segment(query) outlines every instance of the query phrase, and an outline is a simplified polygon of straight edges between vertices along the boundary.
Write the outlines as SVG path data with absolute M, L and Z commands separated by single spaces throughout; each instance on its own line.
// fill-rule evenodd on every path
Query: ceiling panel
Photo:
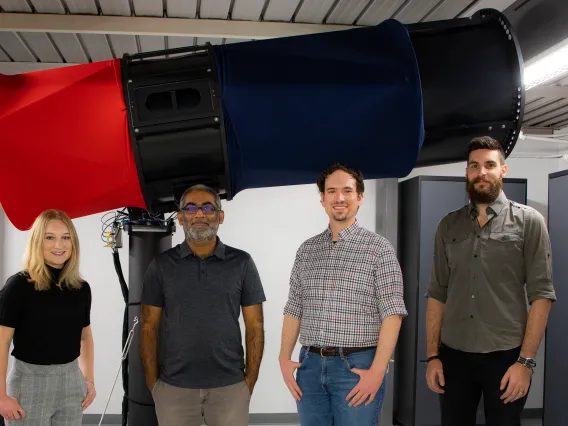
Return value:
M 343 24 L 350 25 L 354 23 L 357 19 L 361 13 L 371 0 L 340 0 L 327 20 L 327 23 L 332 24 Z
M 530 104 L 529 108 L 525 108 L 523 119 L 523 124 L 532 118 L 533 119 L 539 115 L 549 110 L 550 109 L 544 109 L 550 106 L 553 108 L 556 103 L 562 99 L 558 98 L 552 100 L 548 100 L 544 98 Z
M 304 0 L 295 18 L 295 22 L 314 23 L 321 24 L 335 2 L 335 0 Z
M 32 32 L 23 32 L 19 34 L 22 38 L 35 53 L 41 62 L 61 63 L 63 61 L 46 33 Z
M 148 52 L 161 50 L 165 50 L 165 37 L 161 36 L 148 36 L 142 35 L 144 36 L 139 36 L 140 48 L 142 52 Z
M 567 125 L 568 127 L 568 114 L 563 121 L 559 121 L 556 125 L 555 123 L 555 127 L 559 129 L 564 129 Z
M 568 100 L 563 100 L 555 103 L 542 110 L 544 111 L 550 109 L 550 111 L 546 113 L 537 115 L 532 119 L 528 117 L 524 119 L 524 124 L 531 126 L 539 125 L 543 125 L 542 123 L 549 120 L 553 120 L 565 114 L 568 114 Z
M 201 0 L 201 4 L 199 14 L 200 18 L 209 19 L 227 19 L 231 3 L 231 0 Z
M 0 7 L 6 12 L 32 12 L 32 10 L 28 3 L 24 0 L 0 0 Z
M 81 34 L 80 37 L 85 48 L 89 56 L 93 62 L 113 59 L 112 53 L 109 46 L 106 36 L 101 34 Z
M 550 98 L 550 96 L 546 96 L 545 94 L 541 94 L 537 91 L 533 90 L 528 90 L 527 92 L 526 90 L 525 101 L 525 110 L 526 112 L 528 108 L 532 107 L 533 103 L 534 103 L 540 100 Z
M 524 123 L 531 122 L 536 120 L 540 120 L 540 118 L 565 106 L 568 105 L 568 100 L 566 99 L 558 98 L 553 101 L 549 101 L 537 108 L 535 108 L 528 112 L 525 112 L 524 117 Z
M 134 13 L 138 16 L 152 16 L 163 17 L 163 4 L 162 0 L 133 0 Z
M 406 24 L 420 22 L 424 19 L 431 10 L 435 7 L 439 0 L 412 0 L 404 5 L 398 12 L 394 17 L 396 19 L 401 22 Z
M 167 0 L 167 17 L 188 18 L 195 18 L 196 16 L 197 0 Z
M 0 32 L 0 45 L 12 59 L 16 62 L 37 62 L 35 58 L 31 53 L 27 47 L 21 40 L 17 34 L 13 32 Z
M 66 33 L 51 33 L 50 35 L 54 43 L 55 43 L 61 54 L 67 63 L 84 63 L 88 62 L 88 58 L 85 53 L 76 34 Z
M 109 35 L 109 39 L 111 44 L 114 55 L 117 58 L 121 58 L 126 53 L 130 54 L 134 54 L 138 53 L 138 49 L 135 35 Z
M 524 111 L 523 120 L 526 121 L 533 119 L 538 116 L 548 112 L 556 108 L 557 104 L 562 101 L 562 98 L 542 98 L 538 100 L 533 102 L 526 106 Z
M 231 19 L 236 20 L 244 20 L 255 21 L 259 20 L 266 0 L 235 0 L 233 8 L 231 15 Z
M 60 0 L 31 0 L 31 4 L 32 3 L 37 13 L 53 13 L 64 14 L 65 10 Z M 25 2 L 25 0 L 20 1 Z
M 168 41 L 168 48 L 176 48 L 180 47 L 193 46 L 194 44 L 194 37 L 174 36 L 169 36 L 167 37 Z
M 265 12 L 264 19 L 266 21 L 273 21 L 290 22 L 297 7 L 300 1 L 301 0 L 271 0 Z
M 106 15 L 114 15 L 131 16 L 132 14 L 129 3 L 129 0 L 98 0 L 103 14 Z
M 223 39 L 221 38 L 212 38 L 198 37 L 196 43 L 196 45 L 204 45 L 208 42 L 212 44 L 213 45 L 218 45 L 223 44 Z
M 432 21 L 446 19 L 452 19 L 459 15 L 470 3 L 471 5 L 471 0 L 445 0 L 436 7 L 430 15 L 426 17 L 425 21 Z
M 97 7 L 94 0 L 64 0 L 71 14 L 98 14 Z
M 356 24 L 363 25 L 376 25 L 387 19 L 391 18 L 400 8 L 404 4 L 406 0 L 375 0 L 367 10 L 366 10 Z
M 563 123 L 568 119 L 568 111 L 566 111 L 566 112 L 562 114 L 551 119 L 541 123 L 539 126 L 550 127 L 558 128 L 559 129 L 563 127 Z
M 10 58 L 6 55 L 2 49 L 0 47 L 0 62 L 10 62 Z

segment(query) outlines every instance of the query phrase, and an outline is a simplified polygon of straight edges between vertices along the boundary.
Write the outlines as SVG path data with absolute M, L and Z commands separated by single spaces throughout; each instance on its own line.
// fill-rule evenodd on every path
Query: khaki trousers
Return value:
M 206 389 L 191 389 L 175 387 L 158 380 L 152 392 L 159 426 L 201 426 L 203 421 L 207 426 L 248 426 L 249 416 L 250 392 L 245 381 L 236 384 L 218 388 Z

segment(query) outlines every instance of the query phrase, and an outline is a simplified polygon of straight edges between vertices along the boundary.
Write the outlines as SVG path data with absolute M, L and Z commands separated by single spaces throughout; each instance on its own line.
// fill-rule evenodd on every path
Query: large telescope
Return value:
M 14 226 L 26 230 L 43 209 L 58 206 L 74 218 L 127 206 L 144 209 L 157 214 L 172 211 L 181 191 L 194 182 L 210 183 L 228 201 L 247 188 L 313 183 L 321 169 L 333 161 L 349 162 L 360 168 L 368 179 L 402 177 L 416 167 L 464 160 L 468 141 L 474 136 L 489 135 L 500 141 L 507 155 L 512 151 L 520 131 L 524 99 L 521 71 L 522 61 L 519 46 L 503 13 L 483 9 L 470 18 L 405 25 L 391 19 L 376 26 L 325 33 L 216 46 L 209 45 L 124 56 L 114 60 L 10 76 L 0 75 L 0 129 L 3 164 L 0 170 L 1 187 L 0 202 Z M 58 191 L 41 191 L 45 168 L 64 163 L 68 178 L 57 183 Z
M 127 307 L 125 314 L 123 344 L 133 317 L 138 316 L 142 277 L 152 257 L 171 246 L 173 223 L 160 217 L 175 210 L 182 191 L 192 184 L 205 183 L 215 188 L 224 199 L 231 200 L 241 191 L 252 188 L 313 183 L 323 168 L 335 161 L 347 162 L 362 170 L 367 179 L 404 177 L 415 167 L 465 161 L 468 142 L 475 136 L 489 135 L 501 142 L 507 157 L 515 146 L 521 127 L 524 103 L 521 51 L 507 19 L 498 11 L 484 8 L 470 18 L 405 25 L 391 19 L 376 26 L 319 34 L 215 46 L 208 45 L 132 55 L 114 60 L 10 76 L 0 75 L 0 146 L 2 154 L 0 201 L 10 221 L 20 230 L 28 229 L 42 209 L 59 208 L 75 218 L 125 207 L 129 210 L 123 227 L 129 233 L 130 271 L 128 288 L 115 253 L 115 261 Z M 145 384 L 135 336 L 124 371 L 123 425 L 150 426 L 157 425 L 152 398 Z M 49 190 L 43 187 L 46 169 L 65 171 Z

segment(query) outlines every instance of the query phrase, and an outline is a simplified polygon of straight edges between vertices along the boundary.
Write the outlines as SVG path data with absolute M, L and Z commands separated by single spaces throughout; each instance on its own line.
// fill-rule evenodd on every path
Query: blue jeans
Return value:
M 357 407 L 349 407 L 346 398 L 349 393 L 359 382 L 360 376 L 352 372 L 350 368 L 369 369 L 375 356 L 376 348 L 341 356 L 323 357 L 302 347 L 299 359 L 301 365 L 298 369 L 296 378 L 298 385 L 302 392 L 301 400 L 296 402 L 301 426 L 376 426 L 378 422 L 386 387 L 386 375 L 372 403 L 368 405 L 362 404 Z

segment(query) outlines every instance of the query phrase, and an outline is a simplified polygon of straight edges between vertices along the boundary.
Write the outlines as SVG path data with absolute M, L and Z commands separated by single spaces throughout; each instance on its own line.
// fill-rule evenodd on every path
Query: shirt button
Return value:
M 470 315 L 470 318 L 473 318 L 473 315 Z
M 480 237 L 478 234 L 477 236 L 478 240 Z
M 475 295 L 470 296 L 473 298 L 475 298 Z
M 476 253 L 474 256 L 476 259 L 478 257 Z

